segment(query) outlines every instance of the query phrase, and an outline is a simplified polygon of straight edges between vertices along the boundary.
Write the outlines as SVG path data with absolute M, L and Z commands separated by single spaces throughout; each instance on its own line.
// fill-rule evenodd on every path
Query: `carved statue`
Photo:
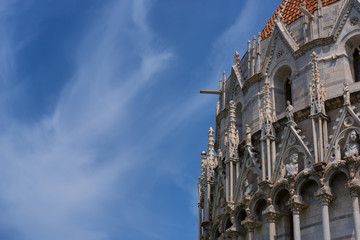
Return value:
M 290 157 L 290 163 L 289 163 L 285 165 L 286 173 L 286 177 L 295 176 L 298 172 L 298 155 L 297 153 L 293 153 Z
M 345 147 L 345 157 L 353 157 L 357 159 L 358 159 L 360 151 L 359 137 L 358 133 L 354 130 L 352 130 L 348 136 L 347 144 Z
M 256 188 L 255 190 L 255 185 L 253 183 L 249 183 L 248 179 L 245 179 L 244 186 L 245 191 L 244 194 L 246 196 L 251 195 L 255 192 Z
M 343 83 L 344 85 L 343 91 L 344 105 L 350 105 L 350 96 L 348 83 L 346 81 Z
M 223 164 L 223 155 L 221 149 L 218 149 L 217 154 L 215 159 L 217 164 L 216 165 L 220 167 L 218 168 L 222 168 L 224 167 Z
M 290 101 L 287 101 L 286 114 L 289 122 L 294 122 L 293 107 L 290 103 Z
M 248 124 L 244 125 L 246 126 L 246 133 L 245 131 L 246 137 L 246 145 L 252 145 L 251 140 L 251 129 Z

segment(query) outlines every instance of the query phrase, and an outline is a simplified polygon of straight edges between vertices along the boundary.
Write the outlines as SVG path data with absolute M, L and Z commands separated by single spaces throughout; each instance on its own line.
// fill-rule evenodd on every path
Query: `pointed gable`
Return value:
M 281 144 L 279 145 L 280 149 L 279 149 L 275 163 L 274 173 L 271 179 L 275 182 L 285 176 L 285 166 L 289 161 L 289 157 L 294 153 L 299 153 L 299 172 L 305 168 L 309 168 L 314 161 L 313 157 L 310 151 L 307 146 L 308 143 L 304 142 L 305 137 L 300 135 L 301 130 L 296 128 L 296 124 L 291 123 L 286 126 L 283 136 Z
M 360 113 L 355 113 L 354 110 L 356 108 L 350 105 L 346 105 L 340 110 L 341 116 L 336 119 L 337 123 L 334 127 L 335 131 L 333 135 L 329 136 L 331 140 L 325 155 L 325 162 L 329 162 L 337 160 L 341 160 L 343 158 L 343 154 L 344 148 L 346 144 L 346 138 L 351 131 L 354 130 L 360 135 L 360 121 L 359 117 Z

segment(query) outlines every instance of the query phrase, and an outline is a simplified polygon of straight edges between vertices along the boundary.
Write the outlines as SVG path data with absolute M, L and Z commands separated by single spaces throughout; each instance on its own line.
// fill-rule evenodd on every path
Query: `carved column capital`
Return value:
M 315 195 L 315 196 L 320 203 L 324 206 L 328 206 L 333 199 L 335 199 L 335 197 L 331 194 L 330 190 L 324 187 L 323 187 L 319 189 Z
M 345 186 L 345 188 L 347 188 L 350 192 L 351 197 L 357 197 L 359 196 L 360 188 L 360 179 L 352 179 L 352 180 L 347 182 Z
M 273 205 L 269 205 L 262 213 L 269 223 L 275 223 L 277 219 L 282 215 L 277 212 L 276 211 Z
M 307 206 L 302 200 L 301 196 L 297 195 L 294 195 L 294 196 L 290 198 L 286 205 L 288 206 L 293 213 L 294 214 L 299 215 L 301 210 Z
M 245 226 L 249 232 L 254 232 L 254 229 L 259 226 L 261 225 L 261 223 L 257 221 L 254 220 L 252 216 L 251 216 L 249 217 L 248 217 L 244 220 L 241 222 L 241 225 Z

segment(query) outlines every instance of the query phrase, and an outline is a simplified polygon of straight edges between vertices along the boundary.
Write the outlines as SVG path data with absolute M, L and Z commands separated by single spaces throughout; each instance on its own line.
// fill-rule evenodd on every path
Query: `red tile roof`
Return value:
M 261 39 L 263 40 L 269 37 L 271 34 L 275 25 L 275 22 L 278 16 L 278 15 L 280 11 L 283 18 L 283 22 L 287 25 L 288 25 L 300 18 L 302 15 L 301 11 L 299 9 L 302 5 L 304 1 L 306 2 L 306 7 L 309 12 L 313 14 L 318 8 L 318 0 L 283 0 L 281 4 L 275 12 L 263 30 L 261 35 Z M 321 0 L 323 6 L 329 5 L 335 2 L 340 1 L 338 0 Z

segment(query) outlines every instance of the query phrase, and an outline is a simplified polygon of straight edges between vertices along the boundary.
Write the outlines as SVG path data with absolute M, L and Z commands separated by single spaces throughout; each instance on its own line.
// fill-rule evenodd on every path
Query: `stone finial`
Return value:
M 234 61 L 235 65 L 239 65 L 240 64 L 239 53 L 236 51 L 235 50 Z
M 257 55 L 261 55 L 261 34 L 259 31 L 258 36 L 258 44 L 257 51 Z
M 344 106 L 348 106 L 351 105 L 350 100 L 350 96 L 348 83 L 346 81 L 342 84 L 344 84 L 343 93 L 344 102 Z
M 249 39 L 248 41 L 248 51 L 250 54 L 251 45 L 251 41 Z
M 252 46 L 254 50 L 256 46 L 256 37 L 254 34 L 253 39 L 253 46 Z M 255 53 L 255 52 L 254 51 L 254 53 Z M 254 54 L 253 53 L 253 55 L 254 55 Z

